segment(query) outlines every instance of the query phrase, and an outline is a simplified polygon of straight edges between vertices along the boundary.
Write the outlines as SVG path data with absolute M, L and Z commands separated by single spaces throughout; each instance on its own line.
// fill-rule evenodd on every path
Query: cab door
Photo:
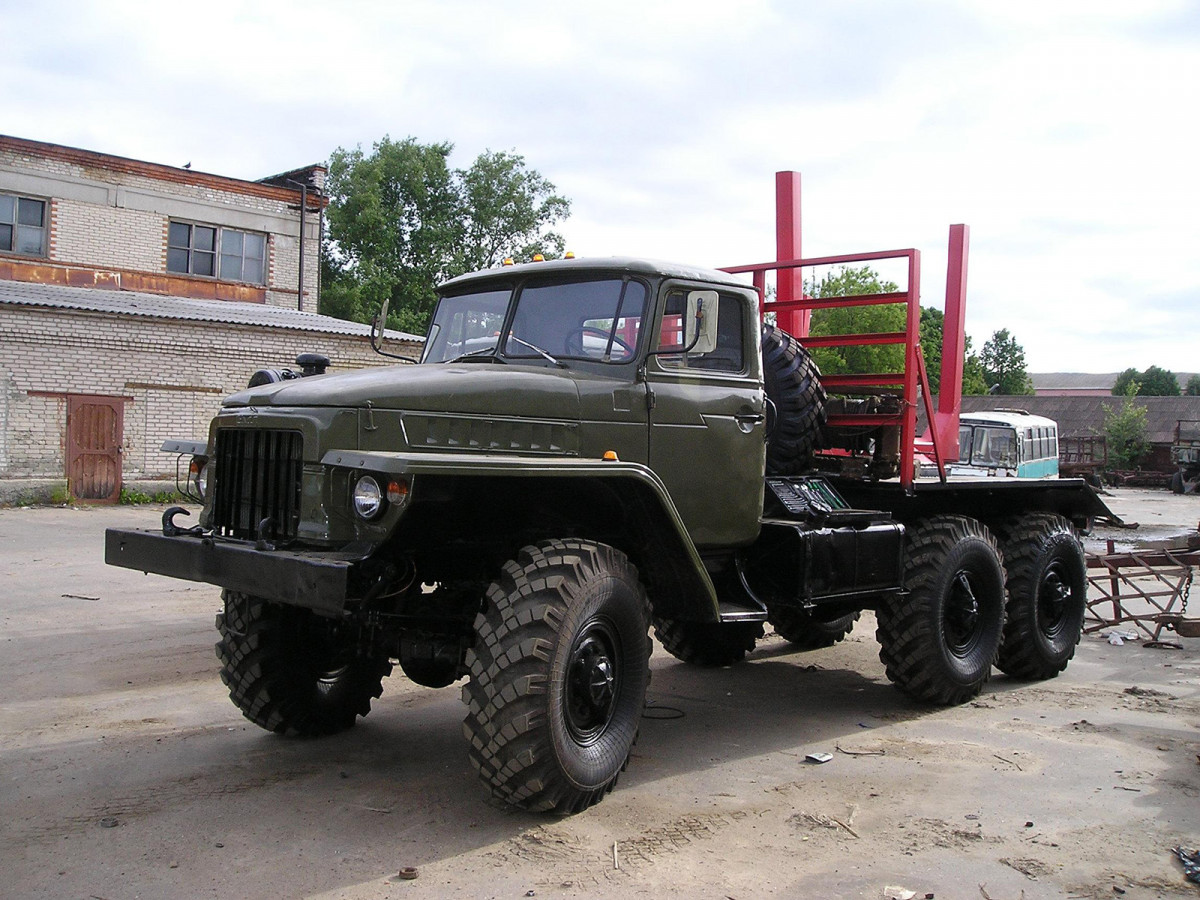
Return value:
M 647 360 L 646 375 L 650 413 L 649 464 L 663 481 L 697 546 L 724 547 L 749 543 L 757 537 L 763 498 L 765 455 L 765 400 L 758 347 L 757 307 L 753 295 L 670 283 L 662 289 L 657 322 L 658 348 Z M 708 301 L 704 316 L 715 316 L 715 340 L 696 340 L 697 323 L 693 312 L 698 294 Z M 711 319 L 700 328 L 713 329 Z

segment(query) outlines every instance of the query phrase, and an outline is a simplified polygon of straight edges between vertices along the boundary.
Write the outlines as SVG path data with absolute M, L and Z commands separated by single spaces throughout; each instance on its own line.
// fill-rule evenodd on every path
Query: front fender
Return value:
M 653 605 L 665 614 L 705 621 L 715 621 L 720 617 L 715 587 L 672 499 L 660 478 L 643 464 L 619 461 L 395 451 L 361 451 L 331 450 L 321 460 L 322 466 L 411 478 L 415 495 L 419 495 L 422 478 L 481 479 L 513 479 L 539 482 L 560 481 L 567 492 L 572 482 L 602 480 L 617 488 L 623 501 L 630 526 L 620 547 L 638 566 L 651 589 Z

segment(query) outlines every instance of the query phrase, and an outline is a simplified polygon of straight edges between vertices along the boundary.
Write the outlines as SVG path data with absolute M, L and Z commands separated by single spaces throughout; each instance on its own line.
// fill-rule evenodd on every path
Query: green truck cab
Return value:
M 183 528 L 169 509 L 159 530 L 109 530 L 105 558 L 114 565 L 222 586 L 217 652 L 229 694 L 248 719 L 271 731 L 312 735 L 342 731 L 368 712 L 394 662 L 416 683 L 439 688 L 464 679 L 465 729 L 472 764 L 496 797 L 528 809 L 573 812 L 595 803 L 613 788 L 636 736 L 649 676 L 650 626 L 668 651 L 688 663 L 729 666 L 751 651 L 768 622 L 799 651 L 829 646 L 848 634 L 863 609 L 875 609 L 886 673 L 902 690 L 923 701 L 957 704 L 977 695 L 994 665 L 1019 677 L 1050 678 L 1066 667 L 1081 632 L 1085 584 L 1077 529 L 1102 507 L 1080 482 L 1029 492 L 996 485 L 917 492 L 823 475 L 812 469 L 826 403 L 817 368 L 794 338 L 760 322 L 757 290 L 722 272 L 634 259 L 544 261 L 469 274 L 444 283 L 419 363 L 260 384 L 227 398 L 193 464 L 204 505 L 198 526 Z

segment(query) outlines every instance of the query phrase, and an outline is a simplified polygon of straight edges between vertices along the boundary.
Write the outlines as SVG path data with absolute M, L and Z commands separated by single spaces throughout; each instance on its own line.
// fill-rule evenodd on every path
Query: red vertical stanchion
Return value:
M 801 174 L 795 171 L 781 171 L 776 173 L 776 260 L 781 261 L 798 260 L 802 258 L 801 236 Z M 803 299 L 803 277 L 801 268 L 779 269 L 777 273 L 777 301 L 784 302 Z M 777 312 L 777 323 L 780 328 L 798 338 L 807 337 L 809 328 L 810 310 L 784 309 Z

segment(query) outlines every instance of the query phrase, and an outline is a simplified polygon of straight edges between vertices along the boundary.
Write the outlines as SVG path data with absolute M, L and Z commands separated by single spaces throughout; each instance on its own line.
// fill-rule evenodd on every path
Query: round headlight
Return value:
M 190 473 L 190 479 L 197 494 L 202 501 L 207 499 L 209 474 L 209 467 L 207 457 L 194 457 L 189 467 Z
M 364 519 L 372 519 L 379 514 L 383 506 L 383 494 L 377 481 L 372 476 L 362 476 L 356 484 L 353 493 L 353 503 L 355 512 Z

